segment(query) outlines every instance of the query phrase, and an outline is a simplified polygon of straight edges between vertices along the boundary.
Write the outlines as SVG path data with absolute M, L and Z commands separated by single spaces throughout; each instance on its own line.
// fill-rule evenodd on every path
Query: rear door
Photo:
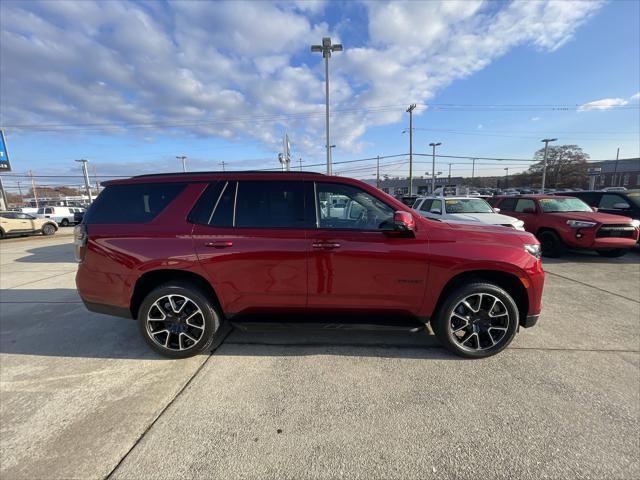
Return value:
M 328 182 L 316 182 L 313 193 L 316 200 L 316 228 L 310 231 L 309 246 L 309 286 L 308 305 L 311 310 L 350 311 L 369 311 L 375 313 L 394 311 L 416 314 L 422 303 L 427 275 L 427 248 L 426 239 L 393 237 L 384 232 L 391 227 L 394 209 L 370 193 L 351 185 Z M 331 205 L 333 197 L 346 198 L 360 207 L 352 210 L 360 213 L 346 218 L 323 206 Z
M 306 232 L 310 222 L 305 213 L 304 181 L 241 180 L 237 181 L 221 181 L 211 184 L 200 199 L 190 218 L 194 224 L 193 237 L 195 251 L 219 297 L 224 311 L 231 315 L 246 312 L 272 310 L 276 311 L 305 309 L 307 300 L 307 243 Z
M 600 212 L 613 214 L 634 217 L 634 213 L 631 202 L 627 199 L 619 194 L 611 192 L 603 192 L 597 207 Z M 615 208 L 617 207 L 621 207 L 624 203 L 626 208 Z
M 16 232 L 20 230 L 20 224 L 16 217 L 16 212 L 2 212 L 0 215 L 0 226 L 5 233 L 9 233 Z

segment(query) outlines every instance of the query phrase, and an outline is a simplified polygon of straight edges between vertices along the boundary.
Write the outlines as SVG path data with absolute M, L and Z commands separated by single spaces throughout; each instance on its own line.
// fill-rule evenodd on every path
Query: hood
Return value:
M 592 221 L 604 224 L 622 224 L 631 223 L 632 219 L 628 217 L 598 212 L 553 212 L 548 214 L 558 218 L 569 220 L 579 220 Z
M 449 214 L 451 221 L 469 222 L 476 223 L 481 223 L 495 225 L 499 225 L 512 224 L 518 220 L 516 218 L 496 213 L 462 213 L 458 214 Z
M 515 229 L 479 223 L 458 223 L 447 221 L 441 223 L 448 225 L 452 229 L 457 231 L 460 235 L 464 235 L 468 237 L 475 237 L 479 240 L 486 239 L 486 241 L 497 243 L 510 243 L 533 244 L 539 243 L 535 236 L 529 232 L 516 230 Z

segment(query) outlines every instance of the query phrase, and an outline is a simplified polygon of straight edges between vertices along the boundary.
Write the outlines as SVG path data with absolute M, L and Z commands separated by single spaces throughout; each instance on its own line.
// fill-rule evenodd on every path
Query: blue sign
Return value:
M 0 129 L 0 172 L 11 172 L 11 167 L 5 140 L 3 132 Z

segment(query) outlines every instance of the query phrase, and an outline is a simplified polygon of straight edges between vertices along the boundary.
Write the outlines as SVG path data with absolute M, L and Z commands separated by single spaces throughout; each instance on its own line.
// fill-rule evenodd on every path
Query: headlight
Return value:
M 597 223 L 595 222 L 586 221 L 574 220 L 567 220 L 567 225 L 573 228 L 588 228 L 597 225 Z
M 526 251 L 532 255 L 537 258 L 541 258 L 541 249 L 540 244 L 525 244 L 524 247 Z
M 640 220 L 638 219 L 634 219 L 633 221 L 632 219 L 631 225 L 636 228 L 640 228 Z

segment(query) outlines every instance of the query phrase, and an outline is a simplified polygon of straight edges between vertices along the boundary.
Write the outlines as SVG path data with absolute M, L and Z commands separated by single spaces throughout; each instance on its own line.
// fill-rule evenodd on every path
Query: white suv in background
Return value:
M 58 206 L 46 206 L 44 207 L 40 207 L 35 215 L 38 218 L 48 218 L 55 221 L 61 226 L 65 227 L 75 223 L 74 215 L 76 208 L 72 207 Z
M 483 224 L 495 226 L 502 226 L 524 231 L 524 222 L 514 217 L 499 214 L 499 209 L 492 208 L 485 200 L 475 197 L 465 197 L 461 196 L 449 197 L 419 197 L 414 204 L 412 208 L 421 215 L 427 218 L 437 219 L 452 223 L 477 224 Z

